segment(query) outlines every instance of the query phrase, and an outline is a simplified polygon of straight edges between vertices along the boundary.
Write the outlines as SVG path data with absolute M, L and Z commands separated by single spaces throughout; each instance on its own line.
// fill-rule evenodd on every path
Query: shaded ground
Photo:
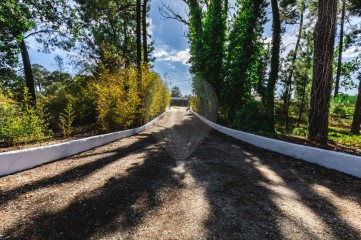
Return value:
M 66 159 L 6 177 L 0 178 L 0 239 L 361 239 L 361 180 L 333 171 L 256 148 L 230 138 L 213 131 L 186 161 L 176 161 L 162 148 L 149 131 Z
M 190 110 L 185 107 L 180 107 L 172 106 L 170 110 L 158 121 L 154 124 L 153 128 L 149 130 L 158 141 L 162 148 L 163 148 L 173 157 L 177 160 L 184 160 L 190 156 L 193 152 L 203 141 L 208 135 L 208 133 L 213 129 L 204 123 L 198 118 L 194 117 Z

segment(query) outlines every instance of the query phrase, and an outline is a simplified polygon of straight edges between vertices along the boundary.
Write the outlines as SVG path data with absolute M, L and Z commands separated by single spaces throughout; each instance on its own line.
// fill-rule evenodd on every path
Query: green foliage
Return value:
M 0 68 L 5 68 L 9 66 L 14 67 L 17 63 L 18 59 L 17 55 L 19 54 L 18 43 L 24 39 L 23 33 L 33 28 L 35 23 L 29 19 L 27 11 L 19 4 L 17 0 L 9 0 L 5 1 L 1 1 L 0 4 Z
M 203 15 L 202 8 L 199 1 L 197 0 L 189 0 L 188 4 L 189 8 L 189 31 L 188 35 L 190 42 L 190 51 L 192 58 L 191 56 L 190 62 L 192 63 L 191 70 L 195 74 L 199 72 L 202 68 L 202 51 L 203 43 L 202 37 L 203 25 L 202 21 L 203 19 Z
M 171 97 L 175 97 L 179 98 L 182 97 L 181 91 L 180 91 L 179 87 L 175 86 L 171 89 Z
M 350 119 L 352 118 L 355 107 L 356 100 L 356 96 L 352 96 L 345 94 L 339 94 L 339 95 L 331 99 L 331 105 L 330 109 L 331 117 L 337 119 Z
M 60 122 L 59 126 L 62 132 L 65 137 L 69 137 L 71 135 L 72 131 L 72 125 L 75 119 L 75 112 L 71 103 L 68 103 L 67 106 L 64 111 L 60 114 L 59 118 L 59 122 Z
M 258 81 L 254 76 L 253 72 L 258 70 L 258 68 L 255 64 L 262 58 L 263 46 L 262 31 L 263 33 L 263 25 L 266 20 L 266 2 L 264 1 L 239 0 L 237 3 L 239 5 L 239 9 L 231 30 L 229 38 L 228 55 L 226 61 L 226 69 L 227 73 L 223 87 L 223 102 L 228 109 L 228 117 L 232 122 L 234 119 L 236 110 L 243 112 L 242 109 L 247 102 L 251 97 L 251 89 L 253 84 Z
M 354 15 L 359 16 L 361 16 L 361 2 L 358 0 L 349 0 L 350 5 L 349 8 L 350 12 Z
M 0 53 L 4 53 L 8 55 L 7 59 L 11 61 L 11 57 L 18 52 L 18 44 L 27 37 L 27 33 L 31 35 L 36 34 L 36 40 L 43 45 L 43 50 L 49 53 L 51 45 L 67 49 L 73 46 L 75 40 L 69 37 L 70 24 L 65 28 L 65 24 L 74 20 L 75 16 L 73 13 L 68 0 L 61 0 L 51 1 L 47 0 L 41 1 L 26 1 L 8 0 L 0 2 Z
M 295 128 L 292 130 L 292 134 L 301 136 L 305 136 L 303 137 L 307 136 L 307 129 L 303 128 Z
M 69 104 L 73 106 L 73 109 L 76 109 L 74 122 L 78 124 L 83 124 L 92 123 L 96 122 L 97 113 L 96 106 L 96 95 L 91 85 L 91 78 L 84 76 L 75 76 L 74 78 L 62 84 L 55 83 L 57 87 L 54 87 L 54 93 L 49 95 L 45 95 L 42 100 L 46 108 L 52 117 L 51 121 L 51 125 L 53 129 L 57 129 L 60 125 L 59 119 L 62 112 L 66 109 Z
M 80 63 L 94 70 L 97 66 L 100 59 L 104 65 L 107 60 L 105 51 L 110 52 L 123 59 L 125 63 L 135 63 L 137 50 L 136 47 L 136 0 L 108 0 L 104 1 L 94 0 L 76 0 L 80 9 L 80 18 L 78 24 L 78 34 L 81 44 L 82 50 L 81 52 L 85 58 L 92 60 Z M 152 43 L 148 48 L 149 54 L 152 50 Z
M 346 89 L 344 90 L 349 90 L 354 88 L 358 86 L 353 82 L 353 74 L 359 70 L 361 65 L 361 60 L 358 56 L 357 58 L 353 59 L 350 61 L 343 62 L 341 66 L 341 76 L 343 76 L 343 80 L 341 83 L 341 85 Z
M 355 135 L 350 133 L 349 129 L 342 128 L 337 126 L 330 126 L 329 129 L 329 140 L 330 140 L 338 144 L 342 144 L 343 145 L 356 147 L 361 148 L 361 135 Z
M 48 118 L 43 108 L 39 106 L 35 109 L 29 105 L 27 100 L 28 96 L 27 90 L 24 90 L 23 94 L 24 98 L 23 102 L 19 103 L 6 96 L 0 92 L 0 140 L 2 140 L 9 146 L 16 145 L 22 143 L 27 143 L 35 141 L 40 141 L 46 136 L 52 135 L 49 129 Z
M 233 127 L 242 130 L 242 131 L 253 132 L 253 133 L 261 131 L 267 131 L 267 121 L 265 117 L 266 113 L 264 107 L 262 103 L 255 100 L 251 98 L 246 103 L 243 108 L 242 108 L 236 112 L 236 116 L 234 121 L 232 124 Z
M 221 84 L 223 80 L 223 65 L 225 53 L 226 27 L 226 23 L 227 15 L 226 11 L 228 6 L 224 6 L 223 1 L 219 0 L 210 0 L 209 7 L 205 17 L 204 24 L 204 28 L 202 34 L 202 48 L 197 50 L 201 51 L 200 52 L 201 69 L 197 72 L 197 76 L 206 81 L 213 87 L 216 93 L 217 97 L 220 97 L 221 88 Z

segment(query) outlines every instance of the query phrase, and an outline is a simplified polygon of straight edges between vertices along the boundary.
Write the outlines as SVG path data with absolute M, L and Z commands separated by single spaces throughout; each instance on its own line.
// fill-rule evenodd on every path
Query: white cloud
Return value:
M 157 51 L 152 55 L 157 58 L 167 57 L 168 55 L 168 53 L 164 50 L 159 50 L 161 51 Z
M 186 65 L 190 64 L 188 62 L 190 58 L 190 50 L 189 48 L 183 51 L 177 51 L 175 55 L 171 55 L 163 59 L 165 61 L 181 62 L 182 64 Z
M 352 47 L 354 48 L 351 48 L 347 50 L 343 53 L 343 58 L 354 58 L 358 56 L 359 54 L 360 56 L 360 49 L 356 47 Z
M 156 60 L 160 61 L 179 62 L 185 65 L 189 65 L 188 60 L 189 62 L 190 56 L 190 50 L 188 47 L 187 49 L 178 51 L 171 47 L 171 46 L 164 44 L 156 44 L 156 49 L 153 55 L 156 59 Z
M 153 19 L 149 17 L 147 17 L 147 23 L 150 25 L 147 27 L 148 35 L 149 33 L 152 37 L 153 35 L 155 27 L 156 28 L 154 24 L 153 23 Z

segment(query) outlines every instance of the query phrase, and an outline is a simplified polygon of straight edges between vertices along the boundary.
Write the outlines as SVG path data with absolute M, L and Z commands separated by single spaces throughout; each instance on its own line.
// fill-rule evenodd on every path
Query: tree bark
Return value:
M 360 80 L 359 84 L 357 100 L 353 117 L 353 120 L 351 129 L 351 133 L 355 134 L 359 134 L 360 133 L 361 115 L 361 75 L 359 76 Z
M 278 79 L 279 68 L 280 56 L 281 32 L 281 25 L 279 9 L 277 0 L 271 0 L 273 21 L 272 26 L 273 36 L 272 34 L 271 65 L 271 69 L 269 79 L 267 86 L 265 95 L 266 111 L 269 132 L 275 132 L 274 106 L 274 92 L 276 83 Z
M 30 104 L 35 107 L 36 103 L 35 83 L 34 81 L 30 59 L 26 44 L 24 40 L 22 40 L 19 45 L 21 52 L 24 69 L 25 76 L 26 82 L 26 86 L 28 89 L 29 93 L 31 97 L 30 100 Z
M 138 80 L 140 80 L 141 75 L 141 71 L 142 53 L 141 28 L 141 0 L 137 0 L 136 5 L 136 41 L 137 55 L 136 62 L 138 70 Z
M 144 63 L 148 63 L 148 47 L 147 36 L 148 38 L 147 29 L 147 18 L 146 20 L 148 9 L 148 0 L 144 0 L 143 3 L 142 21 L 143 33 L 143 59 Z
M 347 1 L 343 0 L 342 5 L 341 21 L 340 26 L 339 48 L 338 60 L 335 87 L 334 96 L 337 96 L 339 93 L 340 80 L 341 74 L 342 60 L 343 50 L 344 32 L 345 10 L 346 12 L 346 2 Z
M 304 12 L 306 7 L 305 2 L 303 0 L 302 7 L 300 14 L 300 20 L 298 36 L 294 52 L 292 57 L 291 66 L 289 72 L 289 74 L 287 78 L 286 87 L 285 99 L 286 99 L 285 103 L 286 117 L 286 131 L 290 130 L 289 129 L 289 110 L 292 92 L 292 80 L 296 59 L 297 59 L 298 51 L 300 44 L 302 36 L 302 32 L 304 19 Z
M 332 81 L 332 71 L 333 55 L 336 31 L 337 0 L 319 0 L 318 7 L 318 19 L 315 27 L 314 38 L 314 53 L 313 74 L 310 107 L 308 131 L 308 139 L 321 144 L 327 144 L 328 138 L 328 123 L 330 100 Z

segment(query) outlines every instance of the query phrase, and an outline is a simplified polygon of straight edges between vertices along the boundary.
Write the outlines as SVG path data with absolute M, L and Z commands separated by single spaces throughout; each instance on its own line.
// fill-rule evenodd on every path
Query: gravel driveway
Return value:
M 361 239 L 361 180 L 347 175 L 256 148 L 213 131 L 188 159 L 180 162 L 171 157 L 152 136 L 151 130 L 69 158 L 16 174 L 0 178 L 0 239 L 257 239 Z

